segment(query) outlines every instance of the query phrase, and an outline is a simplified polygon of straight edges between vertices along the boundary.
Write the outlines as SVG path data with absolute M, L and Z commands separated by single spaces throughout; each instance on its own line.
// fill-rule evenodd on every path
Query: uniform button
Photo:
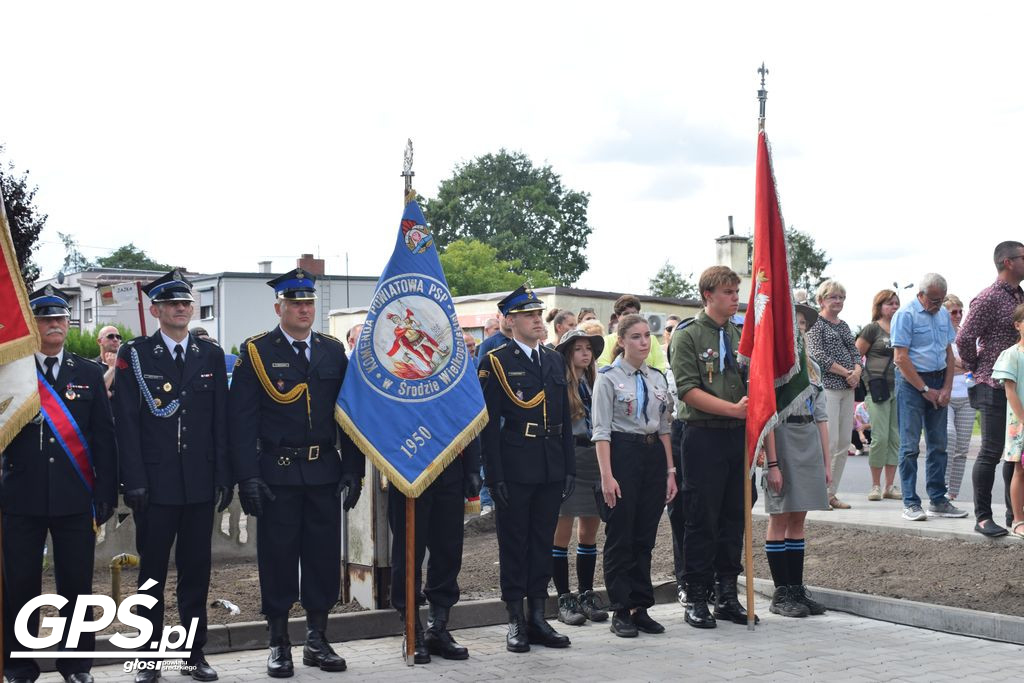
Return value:
M 187 427 L 183 426 L 182 429 L 183 432 L 187 432 Z
M 49 463 L 54 463 L 55 461 L 56 460 L 52 457 L 49 458 Z
M 183 450 L 187 450 L 187 444 L 183 444 L 182 447 Z
M 187 414 L 187 410 L 182 408 L 181 413 L 183 415 Z
M 183 390 L 180 392 L 183 397 L 187 395 L 187 391 Z
M 55 443 L 55 439 L 54 437 L 50 437 L 49 439 L 49 443 Z M 52 463 L 52 458 L 51 461 Z

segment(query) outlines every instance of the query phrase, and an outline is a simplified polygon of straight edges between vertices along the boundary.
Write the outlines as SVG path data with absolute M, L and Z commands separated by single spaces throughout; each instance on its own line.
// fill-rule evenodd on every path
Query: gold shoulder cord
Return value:
M 267 394 L 276 402 L 282 404 L 290 404 L 296 401 L 304 392 L 306 396 L 307 417 L 311 427 L 311 401 L 307 382 L 299 383 L 288 392 L 282 393 L 275 388 L 267 374 L 258 351 L 253 342 L 248 342 L 247 347 L 255 373 Z
M 520 400 L 514 393 L 509 385 L 502 364 L 495 354 L 488 354 L 496 377 L 509 398 L 513 403 L 524 409 L 531 409 L 543 403 L 543 412 L 544 428 L 547 429 L 547 422 L 545 394 L 545 390 L 541 389 L 537 394 L 528 401 Z

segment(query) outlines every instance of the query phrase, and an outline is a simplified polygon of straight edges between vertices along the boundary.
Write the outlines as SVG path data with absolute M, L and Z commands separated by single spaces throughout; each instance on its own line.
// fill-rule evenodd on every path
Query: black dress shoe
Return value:
M 93 683 L 94 679 L 90 672 L 77 672 L 65 676 L 65 681 L 68 683 Z
M 441 656 L 445 659 L 454 660 L 464 660 L 468 658 L 468 649 L 458 644 L 447 629 L 447 624 L 450 612 L 450 608 L 429 604 L 427 628 L 423 635 L 423 639 L 430 654 Z
M 189 668 L 184 668 L 180 670 L 181 675 L 190 676 L 195 680 L 205 682 L 214 681 L 218 680 L 218 675 L 214 669 L 208 663 L 204 655 L 200 654 L 190 659 L 186 663 Z
M 560 634 L 552 628 L 545 618 L 545 598 L 528 598 L 529 614 L 526 627 L 529 644 L 538 644 L 554 648 L 565 648 L 570 646 L 571 642 L 567 636 Z
M 7 683 L 34 683 L 33 679 L 25 677 L 16 677 L 12 678 L 5 678 Z
M 159 670 L 144 669 L 137 672 L 134 679 L 135 683 L 151 683 L 159 679 L 161 675 Z
M 311 613 L 307 612 L 307 637 L 303 648 L 302 661 L 304 665 L 317 667 L 326 672 L 341 672 L 346 670 L 347 664 L 344 658 L 336 653 L 330 645 L 325 635 L 328 616 L 326 612 Z
M 979 533 L 985 536 L 994 538 L 1004 536 L 1008 534 L 1007 529 L 1000 526 L 991 519 L 987 519 L 985 524 L 978 522 L 974 528 L 975 532 Z
M 627 638 L 636 637 L 638 634 L 638 629 L 632 620 L 628 609 L 618 609 L 613 612 L 610 625 L 610 631 L 619 637 Z
M 711 613 L 707 605 L 708 590 L 706 585 L 698 584 L 693 584 L 686 587 L 688 602 L 685 608 L 684 617 L 685 622 L 697 628 L 714 628 L 718 625 L 715 618 Z
M 748 624 L 748 618 L 747 611 L 738 600 L 738 595 L 735 579 L 720 581 L 716 587 L 717 593 L 717 598 L 714 609 L 714 617 L 718 620 L 726 620 L 738 624 Z M 760 623 L 755 613 L 754 624 Z
M 415 664 L 426 664 L 431 662 L 431 655 L 425 643 L 424 636 L 424 631 L 421 623 L 418 609 L 416 609 L 414 620 L 414 640 L 413 655 Z M 403 627 L 402 650 L 403 658 L 406 654 L 406 642 L 407 632 Z M 399 610 L 399 616 L 402 621 L 404 627 L 406 623 L 404 610 Z
M 291 645 L 288 633 L 288 616 L 268 618 L 268 623 L 270 639 L 269 644 L 270 651 L 267 662 L 267 676 L 274 678 L 285 678 L 294 676 L 294 667 L 291 652 Z
M 632 622 L 639 631 L 650 634 L 660 634 L 665 632 L 665 627 L 649 616 L 646 609 L 642 608 L 638 608 L 632 615 Z

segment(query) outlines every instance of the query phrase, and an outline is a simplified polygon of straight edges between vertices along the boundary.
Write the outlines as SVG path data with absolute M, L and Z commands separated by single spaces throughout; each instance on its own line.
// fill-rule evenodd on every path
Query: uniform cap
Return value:
M 45 287 L 32 293 L 29 297 L 29 305 L 35 317 L 70 317 L 70 306 L 68 302 L 69 296 L 65 293 L 51 285 L 46 285 Z
M 316 300 L 315 282 L 316 276 L 300 268 L 296 268 L 289 272 L 267 282 L 269 286 L 273 287 L 279 299 L 300 300 Z
M 503 315 L 536 310 L 544 310 L 546 305 L 538 298 L 533 290 L 524 284 L 512 292 L 503 299 L 498 302 L 498 308 Z
M 142 287 L 142 291 L 147 294 L 153 303 L 180 301 L 194 302 L 194 298 L 191 293 L 192 285 L 190 281 L 182 275 L 180 269 L 175 269 Z

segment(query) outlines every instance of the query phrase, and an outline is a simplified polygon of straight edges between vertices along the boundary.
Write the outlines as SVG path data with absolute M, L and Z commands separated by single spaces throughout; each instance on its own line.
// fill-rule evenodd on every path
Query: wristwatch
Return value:
M 923 387 L 918 389 L 918 391 L 922 394 L 927 394 L 930 388 L 927 384 Z

